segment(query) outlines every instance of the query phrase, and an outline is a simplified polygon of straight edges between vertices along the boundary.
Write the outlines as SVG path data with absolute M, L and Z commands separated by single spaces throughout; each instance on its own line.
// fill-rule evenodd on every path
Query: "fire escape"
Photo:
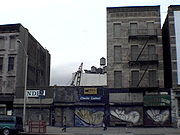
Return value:
M 134 41 L 136 41 L 139 46 L 138 47 L 138 51 L 135 57 L 131 57 L 129 61 L 129 65 L 130 69 L 139 69 L 141 72 L 142 73 L 139 78 L 138 82 L 135 86 L 131 86 L 133 85 L 131 83 L 130 86 L 138 88 L 138 87 L 142 87 L 140 85 L 144 77 L 148 70 L 151 65 L 155 65 L 158 66 L 158 55 L 156 53 L 152 54 L 148 54 L 147 51 L 147 46 L 150 41 L 155 41 L 155 43 L 156 43 L 158 39 L 157 34 L 157 29 L 132 29 L 134 30 L 129 30 L 129 34 L 128 41 L 130 44 Z M 158 87 L 158 82 L 157 85 L 153 86 L 154 87 Z M 145 68 L 140 68 L 143 66 Z M 151 85 L 150 87 L 152 87 Z

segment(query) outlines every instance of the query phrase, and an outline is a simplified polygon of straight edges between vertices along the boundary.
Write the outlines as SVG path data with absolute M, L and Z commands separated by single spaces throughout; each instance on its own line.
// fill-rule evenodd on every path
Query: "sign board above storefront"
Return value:
M 29 97 L 45 97 L 46 92 L 44 91 L 46 90 L 27 90 L 26 92 L 26 96 Z
M 170 95 L 147 95 L 145 96 L 144 97 L 144 106 L 170 106 Z
M 134 103 L 132 102 L 137 103 L 142 103 L 143 101 L 143 93 L 110 93 L 109 96 L 109 102 L 112 103 Z
M 97 88 L 84 88 L 84 93 L 82 94 L 87 95 L 97 95 L 98 91 L 97 93 Z
M 87 101 L 99 101 L 103 98 L 100 96 L 80 96 L 80 98 L 79 96 L 80 100 Z

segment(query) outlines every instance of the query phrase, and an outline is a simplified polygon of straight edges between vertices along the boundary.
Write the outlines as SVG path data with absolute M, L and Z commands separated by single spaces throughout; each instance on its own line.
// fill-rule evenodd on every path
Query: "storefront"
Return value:
M 131 93 L 130 94 L 128 89 L 121 89 L 117 90 L 110 89 L 109 97 L 110 113 L 110 119 L 109 126 L 124 126 L 128 127 L 137 126 L 143 126 L 143 93 L 141 92 Z
M 162 95 L 159 94 L 155 95 L 148 95 L 144 96 L 144 126 L 170 126 L 171 122 L 171 114 L 170 103 L 171 103 L 170 99 L 170 95 Z
M 80 102 L 76 103 L 76 106 L 74 114 L 75 116 L 75 126 L 80 127 L 101 127 L 103 124 L 103 119 L 105 115 L 106 105 L 106 98 L 104 89 L 100 87 L 83 87 L 79 88 L 79 96 L 78 94 L 79 101 Z

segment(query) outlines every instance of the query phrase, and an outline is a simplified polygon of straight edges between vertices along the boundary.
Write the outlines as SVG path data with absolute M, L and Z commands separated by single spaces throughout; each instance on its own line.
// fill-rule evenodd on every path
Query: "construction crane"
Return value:
M 78 69 L 77 72 L 75 72 L 75 74 L 72 80 L 71 84 L 70 84 L 71 86 L 80 86 L 80 81 L 81 81 L 82 67 L 83 67 L 83 63 L 82 62 Z M 75 83 L 75 81 L 77 82 Z M 76 79 L 77 76 L 77 79 Z M 76 85 L 75 85 L 76 84 Z

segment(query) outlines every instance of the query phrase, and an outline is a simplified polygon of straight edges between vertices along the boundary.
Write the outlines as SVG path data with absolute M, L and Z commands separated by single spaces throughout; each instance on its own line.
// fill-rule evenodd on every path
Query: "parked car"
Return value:
M 3 135 L 7 135 L 14 134 L 12 135 L 19 133 L 17 132 L 23 131 L 23 125 L 22 118 L 17 116 L 1 115 L 0 116 L 0 131 Z

